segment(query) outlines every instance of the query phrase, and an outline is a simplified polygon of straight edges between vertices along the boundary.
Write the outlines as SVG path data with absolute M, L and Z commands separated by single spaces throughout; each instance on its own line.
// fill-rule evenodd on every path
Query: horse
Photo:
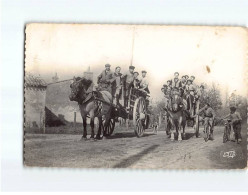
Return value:
M 82 140 L 87 140 L 87 128 L 86 130 L 87 122 L 87 117 L 88 115 L 90 119 L 91 133 L 90 139 L 93 140 L 100 140 L 101 138 L 101 128 L 103 127 L 103 138 L 107 137 L 106 132 L 106 128 L 109 124 L 112 116 L 113 114 L 113 107 L 111 106 L 112 100 L 112 95 L 107 91 L 93 91 L 93 87 L 94 85 L 92 81 L 87 79 L 83 77 L 81 78 L 79 77 L 75 78 L 74 76 L 72 84 L 70 84 L 71 92 L 69 96 L 70 101 L 75 101 L 78 103 L 81 115 L 83 122 L 83 133 Z M 95 136 L 94 129 L 94 120 L 97 116 L 99 123 L 98 131 L 96 137 L 93 136 Z M 105 119 L 105 121 L 104 126 L 102 123 L 103 116 Z
M 171 96 L 170 103 L 170 108 L 168 109 L 169 119 L 171 126 L 171 138 L 172 142 L 175 138 L 174 137 L 175 130 L 178 134 L 178 141 L 182 141 L 182 136 L 183 135 L 183 139 L 185 136 L 186 116 L 185 115 L 183 107 L 182 99 L 179 94 L 174 94 Z M 182 135 L 181 136 L 181 132 L 183 129 L 183 133 Z

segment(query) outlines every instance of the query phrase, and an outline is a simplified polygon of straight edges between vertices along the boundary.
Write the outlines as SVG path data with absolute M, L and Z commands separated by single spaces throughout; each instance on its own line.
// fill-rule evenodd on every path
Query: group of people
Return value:
M 148 88 L 149 84 L 146 75 L 147 75 L 147 71 L 143 70 L 141 73 L 141 78 L 139 78 L 139 72 L 135 72 L 135 67 L 131 65 L 126 73 L 121 73 L 121 67 L 119 66 L 116 67 L 114 72 L 111 71 L 111 65 L 106 63 L 105 68 L 105 69 L 97 78 L 98 89 L 101 90 L 105 90 L 110 92 L 113 97 L 114 101 L 114 104 L 119 105 L 119 101 L 121 97 L 121 93 L 123 92 L 124 98 L 124 106 L 127 106 L 127 102 L 130 94 L 130 90 L 132 87 L 138 89 L 139 89 L 145 93 L 150 93 Z
M 213 133 L 216 116 L 214 109 L 211 107 L 210 102 L 206 102 L 206 104 L 200 109 L 198 111 L 194 110 L 193 115 L 189 112 L 192 108 L 192 104 L 194 104 L 196 100 L 200 100 L 204 98 L 206 94 L 204 90 L 204 85 L 202 84 L 199 86 L 194 83 L 195 77 L 193 76 L 183 75 L 180 80 L 179 78 L 179 74 L 180 73 L 176 72 L 174 73 L 174 77 L 172 80 L 168 80 L 166 85 L 165 83 L 161 89 L 161 90 L 164 95 L 165 101 L 165 110 L 170 109 L 170 103 L 171 97 L 173 94 L 177 94 L 181 97 L 183 106 L 185 113 L 193 118 L 197 115 L 203 113 L 203 117 L 202 118 L 204 122 L 204 124 L 209 123 L 211 127 L 210 134 L 210 139 L 213 140 Z M 235 106 L 231 106 L 230 109 L 230 114 L 229 114 L 221 119 L 225 119 L 228 118 L 232 121 L 232 126 L 237 138 L 239 144 L 241 141 L 241 123 L 242 119 L 240 113 L 237 111 Z
M 169 103 L 171 95 L 176 94 L 180 95 L 182 98 L 182 102 L 185 110 L 187 111 L 192 110 L 192 107 L 195 100 L 204 95 L 204 85 L 202 84 L 199 86 L 196 85 L 194 81 L 195 80 L 195 76 L 191 76 L 185 75 L 181 76 L 181 79 L 179 79 L 179 73 L 177 72 L 174 73 L 174 77 L 172 80 L 168 80 L 166 85 L 165 83 L 161 89 L 161 90 L 164 95 L 165 99 L 165 106 L 168 110 L 170 106 L 170 104 Z

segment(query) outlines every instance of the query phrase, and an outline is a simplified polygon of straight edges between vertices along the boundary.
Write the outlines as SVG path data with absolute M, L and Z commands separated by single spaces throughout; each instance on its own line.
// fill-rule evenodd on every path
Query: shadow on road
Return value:
M 115 133 L 115 134 L 110 136 L 109 138 L 108 136 L 108 139 L 112 139 L 125 138 L 129 138 L 136 137 L 135 133 L 133 132 L 124 132 L 122 133 Z M 145 134 L 141 137 L 145 137 L 150 136 L 155 134 L 149 134 L 143 133 Z
M 185 140 L 187 140 L 193 137 L 194 135 L 195 137 L 195 133 L 186 133 L 185 136 Z
M 136 162 L 140 160 L 141 158 L 155 149 L 160 145 L 153 145 L 147 148 L 135 155 L 133 155 L 123 160 L 119 163 L 113 166 L 113 168 L 126 168 L 132 165 Z

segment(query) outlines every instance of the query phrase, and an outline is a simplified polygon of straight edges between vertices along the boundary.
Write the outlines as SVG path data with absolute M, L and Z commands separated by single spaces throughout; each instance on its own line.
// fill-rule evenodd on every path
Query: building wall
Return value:
M 59 115 L 63 115 L 64 119 L 69 122 L 73 122 L 74 120 L 74 112 L 76 112 L 76 122 L 82 123 L 82 120 L 78 104 L 77 102 L 69 100 L 69 95 L 71 91 L 70 86 L 71 81 L 68 81 L 64 82 L 53 84 L 47 86 L 46 97 L 46 106 L 51 112 L 57 116 Z M 88 124 L 89 123 L 89 119 L 87 119 Z
M 25 108 L 25 128 L 39 128 L 39 129 L 43 128 L 45 120 L 45 104 L 46 94 L 46 90 L 42 89 L 43 90 L 38 90 L 34 88 L 27 88 L 29 89 L 25 89 L 25 96 L 24 94 L 25 100 L 25 104 L 24 102 Z

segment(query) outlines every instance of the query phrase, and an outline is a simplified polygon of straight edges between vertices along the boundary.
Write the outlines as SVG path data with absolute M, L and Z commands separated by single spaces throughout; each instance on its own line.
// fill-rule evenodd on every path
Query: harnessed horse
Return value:
M 86 128 L 87 124 L 86 120 L 88 115 L 90 117 L 91 135 L 90 139 L 101 139 L 100 134 L 101 136 L 102 118 L 104 115 L 105 119 L 104 127 L 107 127 L 109 125 L 113 112 L 113 108 L 111 105 L 112 101 L 112 97 L 110 93 L 107 91 L 99 91 L 96 96 L 92 90 L 93 88 L 93 82 L 90 80 L 83 78 L 77 77 L 76 79 L 74 76 L 73 81 L 74 82 L 70 85 L 71 91 L 71 92 L 69 96 L 69 100 L 78 102 L 79 107 L 83 122 L 83 134 L 82 139 L 85 140 L 87 139 L 87 130 Z M 93 136 L 95 136 L 94 129 L 94 120 L 97 116 L 99 123 L 98 131 L 96 137 Z M 107 136 L 106 135 L 105 128 L 103 128 L 103 137 Z
M 178 134 L 178 141 L 180 141 L 182 140 L 182 136 L 183 134 L 183 139 L 185 136 L 186 116 L 185 115 L 183 107 L 182 99 L 179 94 L 172 94 L 172 95 L 169 102 L 170 106 L 169 110 L 168 108 L 169 120 L 172 126 L 171 133 L 171 139 L 172 141 L 175 139 L 174 136 L 175 130 Z M 183 133 L 181 136 L 181 130 L 183 130 Z

